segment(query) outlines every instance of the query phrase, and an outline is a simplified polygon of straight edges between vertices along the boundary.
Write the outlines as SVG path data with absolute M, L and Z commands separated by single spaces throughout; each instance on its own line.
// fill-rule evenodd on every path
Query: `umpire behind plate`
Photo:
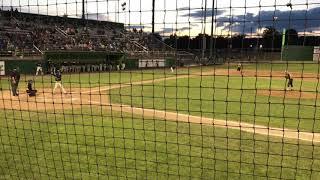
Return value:
M 28 80 L 26 93 L 30 96 L 28 97 L 32 97 L 36 96 L 37 90 L 33 89 L 33 80 Z

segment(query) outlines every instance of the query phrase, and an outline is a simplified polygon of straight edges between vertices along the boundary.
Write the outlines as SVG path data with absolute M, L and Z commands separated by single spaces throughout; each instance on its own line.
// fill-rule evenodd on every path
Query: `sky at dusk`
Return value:
M 265 26 L 272 26 L 280 30 L 284 28 L 293 28 L 302 33 L 316 33 L 320 32 L 320 0 L 215 0 L 214 9 L 214 35 L 242 33 L 250 34 L 262 31 Z M 181 35 L 189 35 L 193 36 L 205 32 L 209 35 L 211 31 L 212 7 L 213 0 L 156 0 L 155 26 L 155 30 L 163 35 L 168 35 L 174 33 Z M 128 27 L 142 28 L 146 31 L 151 31 L 152 13 L 152 0 L 86 0 L 86 13 L 88 18 L 92 19 L 105 20 L 124 23 Z M 12 6 L 22 12 L 26 12 L 61 16 L 65 14 L 71 17 L 81 17 L 82 7 L 82 0 L 0 0 L 1 9 L 8 9 Z M 126 2 L 126 8 L 123 12 L 121 5 Z M 286 6 L 287 2 L 291 2 L 292 8 Z

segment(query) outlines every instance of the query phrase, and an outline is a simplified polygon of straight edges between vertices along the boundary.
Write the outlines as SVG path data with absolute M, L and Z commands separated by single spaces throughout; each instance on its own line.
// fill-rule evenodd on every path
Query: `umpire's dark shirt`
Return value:
M 287 77 L 285 78 L 290 80 L 293 79 L 291 74 L 288 73 L 288 75 L 287 73 L 285 77 Z
M 10 78 L 11 82 L 13 78 L 16 82 L 17 83 L 19 83 L 20 77 L 20 73 L 16 71 L 12 71 L 10 75 L 11 80 Z

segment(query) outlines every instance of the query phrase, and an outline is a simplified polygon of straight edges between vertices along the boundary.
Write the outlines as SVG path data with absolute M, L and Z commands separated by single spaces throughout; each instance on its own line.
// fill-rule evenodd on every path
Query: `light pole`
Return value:
M 287 29 L 283 28 L 282 38 L 281 53 L 281 61 L 283 61 L 284 49 L 285 49 L 286 39 L 286 30 Z M 288 3 L 285 5 L 291 9 L 289 17 L 289 27 L 290 29 L 291 17 L 292 10 L 293 8 L 292 3 Z M 288 41 L 289 39 L 289 33 L 288 35 Z
M 282 33 L 282 37 L 281 52 L 281 61 L 283 61 L 283 54 L 285 43 L 285 33 L 286 29 L 284 28 Z M 273 17 L 275 24 L 277 22 L 278 18 L 276 15 L 274 18 Z
M 124 13 L 125 19 L 124 26 L 126 26 L 126 10 L 125 12 L 126 8 L 126 2 L 125 2 L 121 4 L 122 10 Z
M 205 4 L 204 15 L 204 27 L 203 38 L 202 53 L 202 60 L 204 59 L 206 47 L 206 20 L 207 6 L 207 0 L 205 0 Z
M 211 20 L 211 32 L 210 47 L 210 58 L 212 58 L 213 52 L 212 52 L 214 47 L 213 46 L 213 33 L 214 27 L 213 29 L 214 21 L 214 14 L 215 0 L 212 1 L 212 5 Z
M 155 24 L 155 0 L 153 0 L 152 3 L 152 34 L 154 34 L 154 32 L 155 26 L 154 28 Z
M 82 0 L 82 19 L 85 20 L 85 0 Z

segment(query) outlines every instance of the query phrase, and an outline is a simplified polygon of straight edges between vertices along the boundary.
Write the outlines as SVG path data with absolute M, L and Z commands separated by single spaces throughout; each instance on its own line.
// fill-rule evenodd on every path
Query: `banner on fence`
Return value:
M 5 61 L 0 61 L 0 75 L 3 76 L 5 75 Z
M 139 62 L 139 68 L 149 68 L 164 67 L 165 65 L 165 60 L 163 59 L 140 59 Z
M 313 61 L 317 61 L 316 62 L 320 61 L 320 46 L 316 47 L 314 47 Z

